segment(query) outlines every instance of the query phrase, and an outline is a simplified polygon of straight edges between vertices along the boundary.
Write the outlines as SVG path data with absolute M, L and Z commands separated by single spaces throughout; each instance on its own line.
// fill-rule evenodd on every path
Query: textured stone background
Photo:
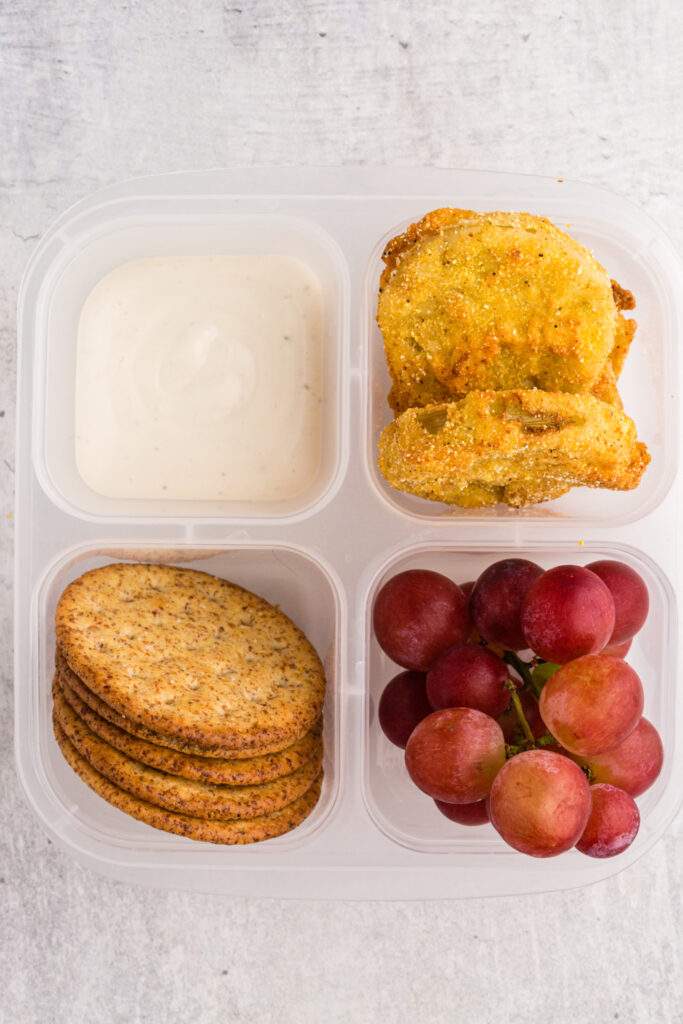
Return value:
M 353 2 L 101 0 L 0 0 L 0 488 L 2 541 L 0 579 L 0 1021 L 10 1024 L 127 1024 L 173 1022 L 455 1022 L 683 1022 L 682 917 L 683 832 L 680 818 L 663 841 L 628 872 L 580 893 L 457 903 L 321 904 L 236 900 L 147 892 L 109 883 L 79 868 L 51 847 L 22 801 L 12 766 L 11 574 L 15 302 L 20 274 L 33 245 L 54 215 L 86 193 L 128 175 L 215 165 L 369 163 L 487 168 L 579 177 L 626 193 L 664 223 L 680 246 L 683 242 L 683 6 L 675 0 L 602 2 Z

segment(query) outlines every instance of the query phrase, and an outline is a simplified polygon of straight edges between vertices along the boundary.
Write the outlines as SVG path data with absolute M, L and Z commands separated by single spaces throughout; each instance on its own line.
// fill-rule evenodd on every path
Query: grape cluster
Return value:
M 641 822 L 635 799 L 654 783 L 663 765 L 663 746 L 656 728 L 642 716 L 644 699 L 640 678 L 624 659 L 633 638 L 648 617 L 649 595 L 641 576 L 622 562 L 603 560 L 585 566 L 563 565 L 546 571 L 526 559 L 508 558 L 489 566 L 477 580 L 458 585 L 440 573 L 414 569 L 396 575 L 379 590 L 373 608 L 374 635 L 387 656 L 405 669 L 385 687 L 378 708 L 379 723 L 388 740 L 405 750 L 406 769 L 415 785 L 434 800 L 439 811 L 455 823 L 473 826 L 489 822 L 512 848 L 534 857 L 550 857 L 574 848 L 591 857 L 611 857 L 625 850 L 634 840 Z

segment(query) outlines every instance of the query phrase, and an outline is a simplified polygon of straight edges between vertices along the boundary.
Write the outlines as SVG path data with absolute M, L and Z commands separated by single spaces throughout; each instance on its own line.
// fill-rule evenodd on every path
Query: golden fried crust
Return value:
M 618 381 L 636 329 L 636 321 L 626 320 L 620 316 L 617 328 L 615 344 L 609 357 L 590 392 L 597 398 L 623 410 L 623 404 L 618 388 Z M 416 379 L 407 393 L 395 385 L 392 390 L 389 400 L 396 413 L 400 413 L 411 407 L 418 407 L 449 402 L 465 396 L 458 394 L 454 395 L 431 374 L 427 373 L 421 379 Z
M 618 409 L 590 395 L 574 395 L 533 390 L 501 391 L 472 392 L 458 402 L 408 410 L 385 428 L 379 442 L 379 466 L 387 481 L 397 489 L 436 501 L 468 507 L 480 507 L 500 503 L 521 507 L 556 497 L 572 485 L 626 490 L 636 487 L 650 459 L 645 446 L 637 441 L 634 423 Z
M 610 357 L 603 369 L 590 394 L 603 401 L 615 406 L 619 409 L 623 409 L 623 404 L 617 386 L 617 378 Z
M 618 379 L 621 373 L 638 325 L 634 319 L 626 319 L 619 314 L 614 346 L 610 355 L 610 362 L 616 379 Z
M 618 389 L 617 383 L 622 371 L 637 328 L 636 320 L 624 318 L 618 311 L 614 345 L 607 361 L 591 392 L 596 397 L 622 409 L 623 405 Z M 635 305 L 635 300 L 632 294 L 619 286 L 617 282 L 612 281 L 613 292 L 617 309 L 633 309 Z
M 390 403 L 397 413 L 424 402 L 462 396 L 472 390 L 541 389 L 574 393 L 590 392 L 597 382 L 614 347 L 618 322 L 613 285 L 604 269 L 586 248 L 545 219 L 524 213 L 476 213 L 471 211 L 442 209 L 434 211 L 389 242 L 382 256 L 386 266 L 381 278 L 377 317 L 393 382 Z M 629 294 L 619 289 L 620 302 Z
M 616 280 L 612 279 L 611 283 L 614 301 L 618 310 L 631 310 L 635 308 L 636 304 L 635 298 L 632 292 L 622 287 Z
M 455 225 L 461 225 L 473 220 L 477 220 L 480 216 L 473 211 L 455 208 L 440 208 L 426 214 L 420 221 L 410 224 L 406 231 L 390 240 L 383 250 L 382 257 L 385 267 L 380 280 L 380 292 L 384 288 L 390 279 L 393 270 L 397 267 L 405 253 L 417 242 L 431 234 L 436 234 L 444 228 Z

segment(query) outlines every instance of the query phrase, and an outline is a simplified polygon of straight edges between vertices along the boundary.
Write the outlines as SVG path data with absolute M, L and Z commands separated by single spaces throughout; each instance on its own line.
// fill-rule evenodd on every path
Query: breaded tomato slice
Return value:
M 465 507 L 491 506 L 499 503 L 520 507 L 557 497 L 574 485 L 624 490 L 636 488 L 650 459 L 646 447 L 637 440 L 635 423 L 619 409 L 592 396 L 530 390 L 472 392 L 457 402 L 407 410 L 384 429 L 379 442 L 379 469 L 394 488 L 429 499 Z
M 540 389 L 573 393 L 590 393 L 597 384 L 599 396 L 607 397 L 611 373 L 604 370 L 612 362 L 615 401 L 617 377 L 634 328 L 621 315 L 620 308 L 632 308 L 633 296 L 612 282 L 604 268 L 584 246 L 546 219 L 526 213 L 482 213 L 448 208 L 433 211 L 387 244 L 383 254 L 385 269 L 381 278 L 377 315 L 393 385 L 389 400 L 394 411 L 449 400 L 475 390 Z

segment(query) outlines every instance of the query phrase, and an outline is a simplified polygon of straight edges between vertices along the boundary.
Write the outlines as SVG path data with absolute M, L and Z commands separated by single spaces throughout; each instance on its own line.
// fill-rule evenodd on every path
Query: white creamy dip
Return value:
M 104 496 L 119 498 L 273 501 L 291 498 L 304 491 L 315 479 L 321 459 L 322 347 L 322 295 L 319 282 L 306 265 L 293 258 L 276 255 L 224 256 L 189 258 L 149 258 L 127 262 L 106 275 L 88 295 L 81 314 L 77 340 L 75 439 L 77 468 L 88 486 Z

